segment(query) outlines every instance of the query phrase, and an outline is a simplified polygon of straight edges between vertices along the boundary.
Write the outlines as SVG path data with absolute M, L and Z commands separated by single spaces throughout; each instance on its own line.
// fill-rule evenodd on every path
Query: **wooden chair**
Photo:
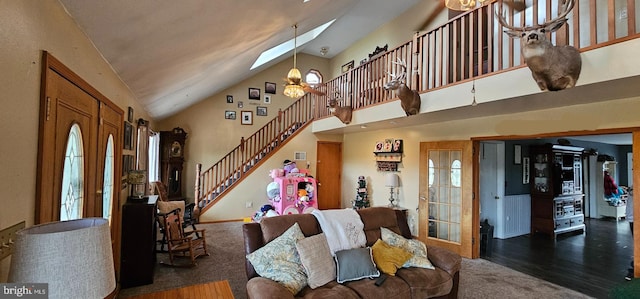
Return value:
M 166 252 L 165 248 L 166 242 L 166 234 L 164 228 L 164 216 L 176 208 L 180 208 L 184 212 L 181 216 L 181 221 L 184 229 L 190 226 L 194 232 L 197 230 L 195 225 L 198 221 L 198 219 L 194 212 L 195 204 L 193 203 L 187 203 L 183 200 L 177 201 L 170 201 L 168 198 L 166 189 L 163 183 L 158 181 L 152 182 L 155 192 L 159 196 L 157 221 L 162 238 L 156 242 L 160 245 L 159 252 Z
M 197 230 L 186 232 L 185 233 L 179 215 L 182 213 L 180 209 L 176 209 L 164 216 L 164 227 L 170 261 L 169 265 L 176 266 L 196 266 L 195 258 L 205 255 L 208 256 L 209 254 L 206 247 L 205 230 Z M 190 264 L 177 264 L 173 259 L 177 257 L 189 257 L 190 261 Z M 199 237 L 195 235 L 197 231 L 199 233 Z

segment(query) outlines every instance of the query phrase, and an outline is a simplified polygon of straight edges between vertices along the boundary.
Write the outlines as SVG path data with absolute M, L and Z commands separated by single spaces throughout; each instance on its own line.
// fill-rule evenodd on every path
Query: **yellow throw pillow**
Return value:
M 384 273 L 388 275 L 394 276 L 398 268 L 402 267 L 403 264 L 413 256 L 411 253 L 399 247 L 395 247 L 388 244 L 380 239 L 379 238 L 372 247 L 374 261 L 378 268 Z

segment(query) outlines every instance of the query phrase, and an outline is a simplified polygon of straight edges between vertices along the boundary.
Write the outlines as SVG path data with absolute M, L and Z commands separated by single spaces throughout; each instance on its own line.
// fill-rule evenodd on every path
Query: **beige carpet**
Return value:
M 199 224 L 197 228 L 206 230 L 207 246 L 210 256 L 199 258 L 197 267 L 188 268 L 179 268 L 157 265 L 153 284 L 125 289 L 121 290 L 118 298 L 124 298 L 136 295 L 218 280 L 228 280 L 236 299 L 246 299 L 245 285 L 247 281 L 244 269 L 245 260 L 244 255 L 241 222 L 230 222 L 213 224 Z M 565 288 L 481 259 L 463 259 L 458 298 L 498 298 L 502 299 L 533 298 L 547 299 L 562 298 L 592 298 Z M 168 261 L 168 254 L 157 254 L 158 261 Z

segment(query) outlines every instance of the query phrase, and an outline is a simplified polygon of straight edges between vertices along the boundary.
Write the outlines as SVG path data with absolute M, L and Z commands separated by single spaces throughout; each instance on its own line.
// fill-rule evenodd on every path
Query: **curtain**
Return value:
M 148 172 L 149 160 L 149 130 L 148 126 L 149 122 L 141 118 L 138 120 L 137 139 L 137 148 L 136 146 L 137 153 L 135 170 L 147 170 L 147 177 L 149 176 Z M 145 194 L 149 194 L 149 185 L 148 183 L 144 186 Z
M 159 158 L 160 134 L 156 133 L 157 132 L 150 131 L 149 138 L 148 159 L 149 157 L 148 163 L 149 167 L 148 168 L 148 174 L 149 182 L 160 181 L 159 166 L 160 163 Z

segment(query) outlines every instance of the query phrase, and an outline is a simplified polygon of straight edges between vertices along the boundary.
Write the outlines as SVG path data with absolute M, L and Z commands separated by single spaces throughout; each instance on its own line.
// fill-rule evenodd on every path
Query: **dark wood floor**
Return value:
M 559 235 L 555 241 L 544 235 L 526 235 L 502 240 L 493 238 L 493 250 L 491 255 L 483 258 L 510 268 L 577 291 L 596 298 L 607 298 L 611 288 L 618 284 L 627 283 L 624 279 L 633 253 L 633 240 L 628 222 L 611 219 L 592 219 L 586 218 L 585 223 L 587 227 L 586 233 L 575 232 Z

